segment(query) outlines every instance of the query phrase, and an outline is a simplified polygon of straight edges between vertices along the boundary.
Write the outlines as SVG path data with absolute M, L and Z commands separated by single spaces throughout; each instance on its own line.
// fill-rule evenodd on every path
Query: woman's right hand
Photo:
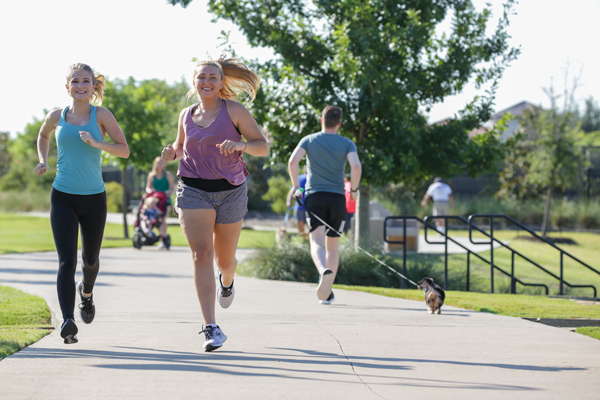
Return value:
M 48 166 L 47 164 L 42 162 L 42 163 L 37 164 L 37 165 L 34 170 L 37 175 L 40 176 L 44 174 L 48 171 Z
M 170 143 L 167 147 L 163 148 L 162 152 L 161 153 L 161 157 L 163 161 L 168 162 L 174 161 L 174 156 L 176 155 L 176 151 L 175 150 L 171 144 Z

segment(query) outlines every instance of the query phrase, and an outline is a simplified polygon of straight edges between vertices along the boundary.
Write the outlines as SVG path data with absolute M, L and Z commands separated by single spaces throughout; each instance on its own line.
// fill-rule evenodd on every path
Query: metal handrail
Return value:
M 514 271 L 514 255 L 516 254 L 522 258 L 559 281 L 559 295 L 564 295 L 564 285 L 574 288 L 591 288 L 594 294 L 593 297 L 597 297 L 597 288 L 593 285 L 583 285 L 571 284 L 564 280 L 564 257 L 565 255 L 599 275 L 600 272 L 559 247 L 554 243 L 536 233 L 532 230 L 510 217 L 504 214 L 473 214 L 468 217 L 469 235 L 469 240 L 475 244 L 490 244 L 490 248 L 491 254 L 490 259 L 493 263 L 493 243 L 496 242 L 511 251 L 511 267 Z M 494 218 L 498 218 L 505 219 L 521 229 L 529 233 L 538 239 L 554 248 L 560 252 L 560 275 L 558 276 L 544 268 L 519 252 L 513 249 L 501 241 L 493 237 L 493 226 Z M 473 224 L 475 218 L 490 218 L 490 234 Z M 475 242 L 472 237 L 472 230 L 475 229 L 491 239 L 484 242 L 479 241 Z M 493 268 L 491 271 L 491 289 L 493 294 Z
M 392 244 L 403 244 L 403 273 L 407 276 L 406 259 L 407 252 L 406 247 L 406 220 L 415 220 L 421 222 L 425 228 L 425 239 L 428 244 L 444 244 L 445 248 L 444 253 L 445 257 L 444 278 L 444 289 L 448 288 L 448 240 L 467 251 L 467 268 L 466 291 L 470 291 L 470 255 L 472 254 L 484 262 L 491 265 L 492 269 L 496 269 L 506 275 L 511 277 L 511 281 L 513 285 L 517 282 L 525 286 L 537 286 L 545 288 L 546 295 L 550 294 L 547 286 L 543 284 L 526 283 L 515 277 L 514 276 L 514 268 L 512 275 L 482 257 L 478 254 L 472 251 L 447 235 L 447 231 L 442 234 L 444 237 L 444 242 L 434 242 L 429 240 L 427 236 L 428 228 L 434 229 L 437 232 L 436 228 L 427 221 L 431 218 L 427 216 L 424 220 L 416 216 L 391 216 L 384 219 L 383 241 Z M 387 239 L 387 220 L 403 220 L 403 241 L 393 241 Z M 445 218 L 445 227 L 448 227 L 448 219 L 457 219 L 466 224 L 469 222 L 461 216 L 437 216 L 432 218 Z M 402 288 L 406 288 L 406 282 L 402 281 Z

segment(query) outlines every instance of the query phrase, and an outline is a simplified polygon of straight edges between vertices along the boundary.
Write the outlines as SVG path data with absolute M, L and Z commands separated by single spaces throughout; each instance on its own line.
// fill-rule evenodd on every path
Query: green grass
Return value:
M 600 327 L 583 327 L 575 329 L 575 332 L 600 340 Z
M 552 299 L 541 296 L 490 294 L 449 290 L 446 304 L 467 309 L 517 317 L 556 318 L 600 318 L 600 306 L 585 306 L 566 299 Z M 45 251 L 55 251 L 49 219 L 13 214 L 0 214 L 0 254 Z M 518 234 L 513 231 L 496 231 L 497 237 L 509 241 L 511 246 L 557 273 L 557 252 L 544 244 L 515 239 Z M 599 236 L 595 234 L 570 232 L 564 235 L 576 240 L 577 245 L 558 245 L 594 267 L 595 260 L 600 260 L 600 246 L 597 245 Z M 239 248 L 272 248 L 275 240 L 275 233 L 271 231 L 259 231 L 244 228 L 241 233 Z M 352 286 L 336 286 L 341 288 L 366 291 L 382 295 L 405 298 L 422 301 L 422 291 Z M 119 224 L 107 224 L 103 243 L 103 247 L 131 247 L 131 239 L 123 239 L 123 226 Z M 600 288 L 600 279 L 581 268 L 565 262 L 565 278 L 573 283 L 583 283 L 590 279 Z M 489 267 L 472 260 L 472 279 L 474 287 L 484 292 L 489 291 Z M 556 282 L 539 273 L 535 268 L 519 263 L 516 270 L 517 276 L 526 281 L 540 280 L 546 282 L 556 289 Z M 466 256 L 456 255 L 449 258 L 449 275 L 464 276 Z M 169 228 L 173 246 L 188 246 L 180 227 L 173 226 Z M 510 254 L 505 250 L 496 250 L 495 262 L 509 270 Z M 432 256 L 413 255 L 408 258 L 418 261 L 433 262 L 443 266 L 443 256 Z M 509 286 L 508 280 L 495 273 L 496 291 L 506 291 Z M 580 295 L 589 295 L 589 289 L 580 289 Z M 489 259 L 489 251 L 480 254 Z M 2 329 L 2 337 L 9 335 Z M 128 232 L 133 235 L 133 228 Z
M 55 251 L 55 247 L 49 218 L 26 216 L 28 215 L 0 213 L 0 254 L 32 252 Z M 275 233 L 270 231 L 260 231 L 243 228 L 238 247 L 243 248 L 262 248 L 272 246 L 275 240 Z M 132 247 L 132 239 L 124 239 L 124 230 L 122 224 L 106 223 L 103 248 L 126 247 Z M 170 226 L 168 232 L 171 236 L 171 245 L 176 246 L 189 246 L 179 226 Z M 129 236 L 132 237 L 134 232 L 132 227 L 129 227 Z
M 510 247 L 524 255 L 556 275 L 560 276 L 560 252 L 549 245 L 544 243 L 520 239 L 518 236 L 528 236 L 526 232 L 506 231 L 496 231 L 494 236 L 503 241 L 508 241 Z M 600 245 L 600 235 L 592 233 L 576 232 L 561 233 L 553 233 L 551 237 L 563 237 L 572 239 L 578 244 L 572 245 L 558 244 L 558 246 L 600 272 Z M 515 256 L 515 277 L 527 283 L 542 283 L 548 286 L 550 295 L 559 295 L 559 281 L 518 256 Z M 564 265 L 564 280 L 572 284 L 592 284 L 600 291 L 600 275 L 565 256 L 563 261 Z M 490 265 L 471 255 L 471 291 L 490 292 Z M 448 259 L 449 278 L 457 284 L 448 287 L 454 290 L 465 290 L 467 255 L 450 255 Z M 437 265 L 437 269 L 443 269 L 444 263 L 444 255 L 433 255 L 409 254 L 406 261 L 420 263 L 431 263 Z M 509 274 L 511 270 L 511 252 L 505 248 L 494 249 L 494 263 Z M 494 271 L 494 293 L 510 293 L 510 279 L 500 272 Z M 565 285 L 563 289 L 563 294 L 572 296 L 589 297 L 594 296 L 591 288 L 571 288 Z M 526 294 L 545 294 L 542 288 L 524 286 L 517 283 L 517 293 Z M 451 231 L 452 236 L 468 236 L 468 231 Z M 490 250 L 477 253 L 486 260 L 490 260 Z M 482 236 L 477 236 L 476 240 L 482 240 Z
M 537 296 L 502 294 L 487 294 L 470 292 L 446 291 L 445 305 L 476 311 L 521 318 L 566 319 L 600 319 L 600 305 L 584 305 L 568 299 L 560 299 Z M 359 291 L 390 297 L 400 298 L 419 301 L 424 301 L 422 290 L 384 288 L 357 286 L 334 285 L 334 288 Z M 600 340 L 600 327 L 583 327 L 576 329 L 576 332 Z
M 45 301 L 40 297 L 27 294 L 11 287 L 0 286 L 0 360 L 36 342 L 51 332 L 51 314 Z
M 491 294 L 455 291 L 446 291 L 445 305 L 448 305 L 471 310 L 515 317 L 526 318 L 539 318 L 562 319 L 581 318 L 600 319 L 600 305 L 584 305 L 568 299 L 560 299 L 537 296 L 501 294 Z M 357 286 L 334 285 L 341 289 L 356 290 L 386 296 L 420 301 L 424 301 L 423 291 L 413 289 L 397 289 Z

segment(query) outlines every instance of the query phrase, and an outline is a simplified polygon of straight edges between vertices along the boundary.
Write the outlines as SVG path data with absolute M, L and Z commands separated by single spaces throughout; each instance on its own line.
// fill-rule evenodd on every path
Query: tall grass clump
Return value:
M 281 247 L 275 246 L 255 250 L 252 254 L 244 259 L 238 267 L 238 272 L 242 275 L 250 276 L 265 279 L 306 282 L 316 282 L 318 279 L 318 273 L 311 260 L 308 244 L 303 244 L 297 245 L 290 242 L 285 242 Z
M 121 184 L 117 182 L 109 182 L 105 183 L 107 198 L 107 212 L 121 212 L 122 206 L 123 189 Z
M 259 249 L 239 264 L 238 271 L 241 275 L 251 276 L 263 279 L 296 281 L 318 283 L 319 275 L 310 256 L 310 249 L 308 243 L 302 243 L 286 242 L 281 247 L 273 246 L 269 248 Z M 335 283 L 340 284 L 359 286 L 373 286 L 393 288 L 402 288 L 404 279 L 363 252 L 354 248 L 351 243 L 341 243 L 340 250 L 340 261 Z M 407 271 L 404 275 L 401 260 L 395 256 L 381 253 L 380 249 L 369 249 L 368 251 L 393 269 L 411 280 L 416 282 L 424 277 L 432 277 L 438 283 L 443 282 L 443 267 L 433 262 L 423 261 L 412 261 L 407 264 Z M 452 282 L 452 286 L 458 286 L 460 282 Z M 415 288 L 411 284 L 406 283 L 406 287 Z
M 4 191 L 0 192 L 0 212 L 19 212 L 42 211 L 50 211 L 50 191 L 25 190 L 23 191 Z
M 543 220 L 545 208 L 545 199 L 541 197 L 524 199 L 506 198 L 501 199 L 492 195 L 466 196 L 454 195 L 454 207 L 450 211 L 450 215 L 458 215 L 465 218 L 474 214 L 504 214 L 533 229 L 539 229 Z M 600 230 L 600 203 L 598 199 L 587 200 L 580 198 L 568 198 L 557 196 L 551 202 L 550 219 L 552 230 Z M 390 185 L 389 187 L 372 189 L 372 199 L 379 202 L 394 215 L 414 215 L 421 218 L 432 214 L 432 206 L 430 201 L 427 207 L 421 207 L 420 201 L 427 187 L 411 189 L 402 185 Z M 500 222 L 500 228 L 511 228 L 510 223 Z M 479 223 L 483 223 L 480 219 Z
M 584 229 L 600 229 L 600 202 L 596 201 L 591 201 L 585 202 L 578 208 L 578 213 L 577 220 L 578 226 Z

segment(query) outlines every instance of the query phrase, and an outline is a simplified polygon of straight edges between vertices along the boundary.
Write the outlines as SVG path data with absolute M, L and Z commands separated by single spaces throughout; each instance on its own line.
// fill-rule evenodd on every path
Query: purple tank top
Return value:
M 207 179 L 211 180 L 220 179 L 225 179 L 231 184 L 236 186 L 242 184 L 248 175 L 241 151 L 237 151 L 229 155 L 223 155 L 219 153 L 219 148 L 215 146 L 227 139 L 234 141 L 241 141 L 241 136 L 234 125 L 228 113 L 224 99 L 218 114 L 215 120 L 206 128 L 199 127 L 192 119 L 193 111 L 199 104 L 191 105 L 185 112 L 183 120 L 185 136 L 184 145 L 184 153 L 178 171 L 178 176 L 182 177 Z

